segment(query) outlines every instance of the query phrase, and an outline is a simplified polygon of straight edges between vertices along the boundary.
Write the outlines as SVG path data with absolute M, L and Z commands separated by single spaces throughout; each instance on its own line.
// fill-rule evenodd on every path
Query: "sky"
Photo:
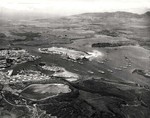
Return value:
M 6 11 L 13 12 L 17 12 L 36 13 L 45 13 L 55 15 L 70 15 L 83 13 L 92 12 L 107 12 L 124 11 L 136 13 L 144 13 L 146 9 L 149 9 L 150 7 L 150 0 L 0 0 L 0 8 L 1 14 L 4 10 Z

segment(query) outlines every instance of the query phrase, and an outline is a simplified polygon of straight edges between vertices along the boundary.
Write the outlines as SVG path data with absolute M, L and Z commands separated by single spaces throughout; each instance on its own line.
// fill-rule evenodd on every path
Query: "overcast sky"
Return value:
M 2 11 L 7 9 L 10 11 L 28 12 L 45 13 L 61 15 L 69 15 L 82 13 L 89 12 L 105 12 L 122 11 L 126 11 L 130 12 L 141 13 L 145 12 L 145 10 L 150 8 L 150 0 L 0 0 L 0 10 Z

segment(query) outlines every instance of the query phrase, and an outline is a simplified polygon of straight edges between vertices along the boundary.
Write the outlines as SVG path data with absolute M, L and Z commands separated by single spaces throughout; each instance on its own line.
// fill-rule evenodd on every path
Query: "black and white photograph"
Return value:
M 150 118 L 150 0 L 0 0 L 0 118 Z

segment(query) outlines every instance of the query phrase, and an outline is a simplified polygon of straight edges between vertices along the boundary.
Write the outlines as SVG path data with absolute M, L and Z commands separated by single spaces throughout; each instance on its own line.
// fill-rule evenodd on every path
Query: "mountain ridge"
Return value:
M 84 17 L 90 16 L 93 17 L 91 16 L 96 17 L 124 17 L 128 18 L 133 17 L 140 18 L 146 16 L 150 16 L 150 11 L 148 11 L 142 14 L 134 13 L 130 12 L 119 11 L 115 12 L 98 12 L 84 13 L 75 15 L 71 15 L 77 17 L 83 16 Z

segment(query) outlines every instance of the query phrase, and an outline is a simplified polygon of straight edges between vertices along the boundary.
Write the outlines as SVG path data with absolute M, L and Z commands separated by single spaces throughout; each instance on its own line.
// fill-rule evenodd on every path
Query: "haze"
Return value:
M 0 7 L 1 11 L 0 13 L 6 12 L 6 11 L 10 13 L 18 12 L 35 13 L 44 13 L 54 15 L 69 15 L 82 13 L 89 12 L 109 12 L 120 11 L 124 11 L 136 13 L 143 13 L 148 9 L 149 9 L 150 4 L 150 0 L 1 0 Z

